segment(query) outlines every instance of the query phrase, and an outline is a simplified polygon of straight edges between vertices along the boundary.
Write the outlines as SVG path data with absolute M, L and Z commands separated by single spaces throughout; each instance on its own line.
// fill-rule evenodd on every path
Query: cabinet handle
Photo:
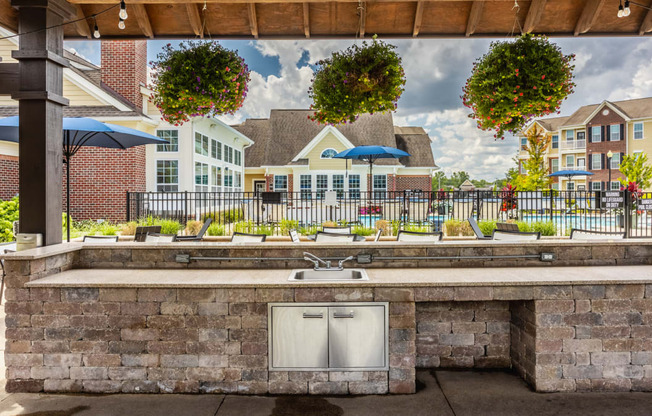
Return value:
M 303 318 L 315 318 L 319 319 L 323 318 L 323 313 L 313 314 L 307 313 L 303 313 Z
M 336 318 L 354 318 L 354 314 L 353 311 L 348 314 L 342 314 L 334 313 L 333 317 Z

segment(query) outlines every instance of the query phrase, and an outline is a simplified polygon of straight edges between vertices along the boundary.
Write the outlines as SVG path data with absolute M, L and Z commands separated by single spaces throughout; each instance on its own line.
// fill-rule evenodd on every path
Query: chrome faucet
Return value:
M 343 266 L 345 262 L 354 260 L 355 258 L 355 256 L 350 256 L 346 258 L 339 261 L 338 264 L 338 269 L 341 270 L 343 269 Z
M 331 270 L 331 262 L 329 261 L 325 261 L 314 255 L 310 253 L 306 252 L 303 253 L 304 259 L 304 260 L 312 262 L 314 265 L 314 270 Z M 324 268 L 320 267 L 320 263 L 324 265 L 326 267 Z

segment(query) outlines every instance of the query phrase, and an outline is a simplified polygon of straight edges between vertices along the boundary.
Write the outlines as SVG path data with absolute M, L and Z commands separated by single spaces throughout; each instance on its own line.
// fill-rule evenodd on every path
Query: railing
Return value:
M 228 193 L 206 192 L 127 193 L 127 221 L 138 220 L 148 217 L 170 219 L 185 223 L 190 220 L 202 221 L 210 217 L 217 224 L 224 226 L 224 233 L 229 234 L 234 231 L 259 232 L 270 234 L 286 234 L 290 228 L 297 228 L 305 232 L 313 232 L 325 223 L 348 224 L 361 228 L 390 227 L 395 232 L 399 229 L 427 230 L 440 231 L 447 221 L 453 220 L 448 229 L 474 216 L 478 221 L 516 221 L 522 223 L 522 227 L 543 231 L 543 235 L 569 235 L 571 228 L 616 232 L 624 232 L 633 237 L 652 237 L 652 194 L 631 194 L 625 191 L 565 191 L 508 192 L 490 191 L 375 192 L 374 196 L 367 192 L 300 192 L 278 193 L 270 192 L 256 193 L 240 192 Z
M 561 149 L 564 150 L 568 150 L 585 149 L 586 147 L 586 141 L 584 138 L 583 140 L 561 141 Z

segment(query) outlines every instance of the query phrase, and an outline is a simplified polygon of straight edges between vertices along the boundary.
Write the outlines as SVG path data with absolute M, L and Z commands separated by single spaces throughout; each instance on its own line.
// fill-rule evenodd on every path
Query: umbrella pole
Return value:
M 67 184 L 66 193 L 67 191 L 66 200 L 66 216 L 67 214 L 66 222 L 67 242 L 70 243 L 70 157 L 66 155 L 66 176 Z

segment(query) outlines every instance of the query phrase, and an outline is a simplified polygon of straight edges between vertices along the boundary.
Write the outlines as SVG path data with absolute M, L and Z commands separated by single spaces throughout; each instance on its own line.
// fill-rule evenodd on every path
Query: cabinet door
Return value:
M 387 356 L 385 338 L 385 309 L 384 305 L 372 306 L 329 307 L 329 367 L 338 369 L 349 368 L 381 368 L 386 367 Z
M 279 306 L 272 308 L 272 327 L 271 364 L 273 368 L 297 369 L 302 368 L 328 368 L 328 307 L 307 307 Z

